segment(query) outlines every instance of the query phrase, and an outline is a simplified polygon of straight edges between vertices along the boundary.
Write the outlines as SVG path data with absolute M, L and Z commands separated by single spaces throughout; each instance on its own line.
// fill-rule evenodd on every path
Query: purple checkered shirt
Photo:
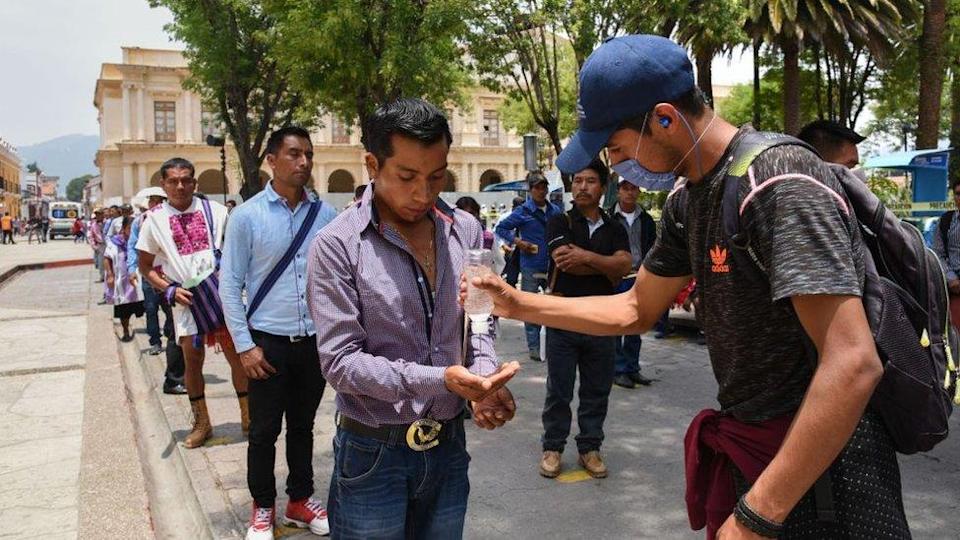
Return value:
M 336 393 L 339 413 L 370 426 L 410 423 L 424 417 L 445 421 L 460 414 L 464 401 L 444 386 L 444 369 L 460 362 L 463 334 L 463 311 L 458 302 L 459 282 L 468 250 L 482 247 L 482 232 L 479 222 L 469 213 L 452 209 L 439 198 L 430 217 L 436 223 L 436 294 L 431 298 L 429 284 L 403 238 L 391 228 L 379 222 L 372 200 L 373 182 L 359 204 L 344 211 L 317 234 L 311 246 L 307 269 L 308 306 L 316 326 L 317 346 L 323 374 Z M 471 372 L 484 376 L 493 372 L 498 367 L 491 335 L 471 336 L 465 361 Z

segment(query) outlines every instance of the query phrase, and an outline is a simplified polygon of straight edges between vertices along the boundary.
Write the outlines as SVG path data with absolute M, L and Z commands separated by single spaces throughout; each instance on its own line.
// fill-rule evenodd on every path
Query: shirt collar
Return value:
M 280 201 L 286 204 L 285 199 L 278 194 L 272 187 L 273 182 L 272 178 L 264 188 L 265 195 L 268 201 L 272 203 L 275 202 Z M 302 188 L 301 202 L 312 202 L 315 200 L 316 196 L 307 190 Z
M 375 182 L 371 181 L 368 185 L 356 207 L 354 222 L 357 232 L 360 232 L 370 225 L 374 226 L 380 232 L 382 225 L 376 207 L 373 203 L 373 196 L 375 188 Z M 444 230 L 447 231 L 453 225 L 455 210 L 451 207 L 442 199 L 438 197 L 432 212 L 434 218 L 439 218 L 439 223 L 444 223 Z
M 591 223 L 579 210 L 575 204 L 569 212 L 572 219 L 581 220 L 587 223 Z M 593 223 L 607 222 L 610 218 L 609 216 L 602 207 L 598 207 L 599 217 L 598 221 Z

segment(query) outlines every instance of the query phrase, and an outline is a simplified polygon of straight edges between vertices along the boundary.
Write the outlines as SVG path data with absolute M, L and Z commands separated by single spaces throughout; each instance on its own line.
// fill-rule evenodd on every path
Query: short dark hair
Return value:
M 703 116 L 708 108 L 704 94 L 696 85 L 693 89 L 683 94 L 674 100 L 667 102 L 673 106 L 679 111 L 692 118 L 699 118 Z M 649 114 L 654 110 L 652 108 L 626 120 L 621 123 L 618 129 L 631 129 L 643 134 L 650 134 L 650 119 Z M 645 118 L 648 121 L 644 123 Z
M 602 186 L 606 186 L 609 179 L 609 169 L 603 161 L 597 157 L 592 160 L 587 166 L 581 170 L 585 170 L 589 169 L 595 171 L 598 175 Z
M 821 119 L 812 122 L 803 127 L 797 136 L 801 140 L 809 144 L 822 154 L 832 152 L 844 143 L 849 143 L 857 145 L 866 138 L 853 130 L 833 121 Z
M 458 199 L 455 203 L 456 208 L 460 209 L 472 214 L 479 215 L 480 211 L 480 206 L 478 202 L 472 197 L 468 196 L 463 196 Z
M 360 184 L 355 188 L 354 193 L 354 198 L 359 200 L 362 196 L 366 188 L 367 184 Z
M 306 139 L 312 146 L 312 142 L 308 131 L 300 126 L 289 125 L 280 128 L 272 132 L 268 139 L 266 147 L 266 154 L 270 154 L 275 155 L 280 149 L 284 141 L 287 136 L 294 136 Z
M 512 208 L 516 208 L 524 204 L 525 200 L 524 198 L 520 197 L 514 197 L 512 201 Z
M 161 165 L 160 170 L 161 178 L 166 180 L 166 172 L 170 169 L 189 169 L 192 178 L 195 174 L 195 167 L 190 161 L 179 157 L 174 157 L 166 161 Z
M 380 106 L 363 122 L 361 141 L 366 151 L 374 155 L 381 167 L 385 160 L 393 155 L 391 136 L 395 134 L 416 140 L 425 145 L 429 145 L 444 140 L 448 146 L 453 142 L 447 118 L 437 107 L 420 98 L 403 98 Z

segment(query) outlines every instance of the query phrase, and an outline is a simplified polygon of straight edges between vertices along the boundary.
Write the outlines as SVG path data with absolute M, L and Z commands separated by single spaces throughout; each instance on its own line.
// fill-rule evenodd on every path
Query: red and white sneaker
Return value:
M 296 501 L 289 501 L 284 516 L 284 524 L 301 528 L 309 528 L 312 533 L 321 536 L 326 536 L 330 532 L 327 512 L 320 501 L 312 497 Z
M 251 522 L 246 535 L 246 540 L 274 540 L 274 532 L 273 534 L 275 515 L 275 511 L 274 507 L 268 508 L 257 507 L 254 502 Z

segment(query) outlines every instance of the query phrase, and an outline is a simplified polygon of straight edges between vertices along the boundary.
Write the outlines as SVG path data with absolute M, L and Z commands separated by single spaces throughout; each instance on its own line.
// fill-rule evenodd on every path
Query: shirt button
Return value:
M 434 350 L 434 352 L 439 352 L 439 348 L 437 347 L 435 347 Z
M 302 275 L 297 275 L 299 276 L 297 277 L 302 279 Z
M 304 295 L 302 293 L 300 296 L 301 299 L 304 299 Z

